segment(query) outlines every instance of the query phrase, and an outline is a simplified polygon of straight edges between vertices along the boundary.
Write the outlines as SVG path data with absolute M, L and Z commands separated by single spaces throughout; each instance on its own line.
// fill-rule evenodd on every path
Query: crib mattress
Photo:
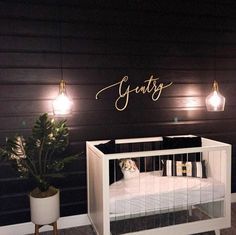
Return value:
M 160 176 L 155 172 L 148 172 L 146 173 L 140 173 L 138 177 L 126 180 L 123 179 L 110 185 L 110 214 L 129 215 L 146 212 L 165 210 L 193 205 L 201 204 L 223 199 L 225 192 L 225 184 L 211 178 L 206 179 L 190 177 L 170 177 L 166 176 L 164 177 Z

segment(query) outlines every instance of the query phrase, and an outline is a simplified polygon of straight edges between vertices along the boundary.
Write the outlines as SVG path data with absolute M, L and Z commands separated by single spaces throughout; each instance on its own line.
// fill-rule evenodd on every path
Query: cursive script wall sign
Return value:
M 98 99 L 100 94 L 105 91 L 109 89 L 117 86 L 119 95 L 115 102 L 115 107 L 118 111 L 122 111 L 125 110 L 128 105 L 129 101 L 130 94 L 133 93 L 139 94 L 144 94 L 146 93 L 151 94 L 151 97 L 153 101 L 157 101 L 159 98 L 162 92 L 162 90 L 172 85 L 172 82 L 171 82 L 167 84 L 162 83 L 158 83 L 159 78 L 155 78 L 152 74 L 149 79 L 145 80 L 141 86 L 136 86 L 136 87 L 132 89 L 131 86 L 128 82 L 128 76 L 124 76 L 119 82 L 115 83 L 104 88 L 97 92 L 96 97 L 96 99 Z

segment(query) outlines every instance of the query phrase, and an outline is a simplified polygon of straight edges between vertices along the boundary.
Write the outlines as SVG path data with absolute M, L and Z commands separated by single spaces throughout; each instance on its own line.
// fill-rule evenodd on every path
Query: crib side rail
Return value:
M 204 151 L 203 154 L 203 159 L 206 160 L 207 164 L 207 173 L 208 177 L 210 177 L 222 183 L 224 183 L 225 187 L 224 208 L 224 213 L 225 223 L 226 227 L 230 227 L 231 219 L 231 150 L 231 145 L 225 145 L 216 150 L 216 149 L 208 151 L 208 152 Z
M 104 156 L 104 154 L 99 151 L 91 144 L 88 142 L 86 143 L 87 161 L 87 178 L 88 212 L 88 216 L 97 234 L 101 235 L 104 234 L 108 234 L 108 231 L 110 231 L 109 214 L 109 205 L 107 202 L 109 199 L 109 173 L 108 160 Z

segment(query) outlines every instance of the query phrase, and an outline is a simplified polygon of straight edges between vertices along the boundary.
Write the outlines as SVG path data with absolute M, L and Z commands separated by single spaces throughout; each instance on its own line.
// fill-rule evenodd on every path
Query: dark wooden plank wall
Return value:
M 219 0 L 213 1 L 181 0 L 177 1 L 167 0 L 98 1 L 14 0 L 0 1 L 0 144 L 4 143 L 6 136 L 11 136 L 15 133 L 29 134 L 36 117 L 44 112 L 52 112 L 51 101 L 56 95 L 58 90 L 57 86 L 60 79 L 60 53 L 63 57 L 64 78 L 68 84 L 68 91 L 74 101 L 73 115 L 67 118 L 70 129 L 71 152 L 79 152 L 85 150 L 85 140 L 155 136 L 174 134 L 193 134 L 209 137 L 236 145 L 236 102 L 235 98 L 236 80 L 236 7 L 234 1 Z M 8 165 L 2 165 L 0 169 L 0 225 L 29 221 L 29 207 L 27 194 L 31 187 L 31 183 L 24 179 L 18 178 Z M 132 84 L 140 84 L 152 74 L 158 75 L 162 82 L 175 82 L 170 88 L 165 90 L 158 102 L 153 102 L 148 95 L 133 95 L 126 110 L 120 113 L 114 109 L 114 90 L 103 94 L 101 100 L 95 100 L 95 95 L 98 90 L 121 79 L 124 75 L 128 75 Z M 66 169 L 67 175 L 65 179 L 55 182 L 61 189 L 61 216 L 86 213 L 86 170 L 85 155 L 79 161 Z M 211 89 L 211 85 L 215 77 L 219 83 L 221 91 L 226 97 L 226 108 L 224 113 L 208 113 L 205 108 L 204 99 Z M 232 191 L 236 192 L 235 151 L 233 151 L 232 172 Z M 59 40 L 60 20 L 62 28 L 62 39 L 63 49 L 60 51 Z

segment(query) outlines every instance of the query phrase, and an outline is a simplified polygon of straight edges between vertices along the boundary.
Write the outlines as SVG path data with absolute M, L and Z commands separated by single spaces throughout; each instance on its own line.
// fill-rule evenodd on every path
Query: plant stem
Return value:
M 44 174 L 46 174 L 47 158 L 48 156 L 48 149 L 45 154 L 44 163 Z
M 24 162 L 25 166 L 28 170 L 29 168 L 30 173 L 33 177 L 38 178 L 37 175 L 38 174 L 35 174 L 29 166 L 25 160 Z
M 53 149 L 49 155 L 48 161 L 50 165 L 51 161 L 51 160 L 55 150 Z
M 45 138 L 44 136 L 41 142 L 39 153 L 39 171 L 41 177 L 42 174 L 42 156 L 43 148 L 45 140 Z

